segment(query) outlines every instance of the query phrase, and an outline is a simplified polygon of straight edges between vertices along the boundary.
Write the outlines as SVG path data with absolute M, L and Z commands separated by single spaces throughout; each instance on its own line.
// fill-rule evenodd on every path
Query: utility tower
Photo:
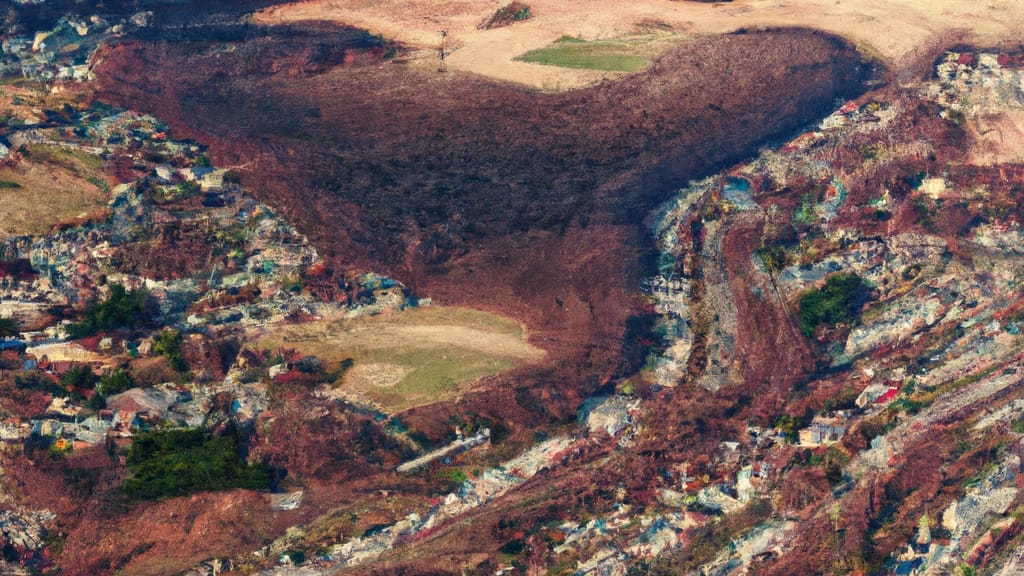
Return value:
M 439 57 L 440 63 L 438 72 L 446 72 L 446 66 L 445 59 L 448 53 L 447 50 L 447 42 L 448 30 L 440 30 L 441 37 L 441 41 L 439 51 Z

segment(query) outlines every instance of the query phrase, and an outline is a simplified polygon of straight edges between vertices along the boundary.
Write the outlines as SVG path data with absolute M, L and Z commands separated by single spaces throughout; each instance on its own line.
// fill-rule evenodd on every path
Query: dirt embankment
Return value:
M 562 94 L 537 93 L 455 72 L 442 74 L 390 63 L 360 33 L 253 27 L 242 41 L 131 41 L 103 50 L 96 70 L 103 99 L 156 114 L 182 134 L 210 144 L 215 163 L 239 168 L 252 191 L 295 221 L 334 262 L 336 269 L 373 268 L 390 273 L 442 302 L 494 310 L 525 320 L 536 344 L 567 360 L 557 377 L 589 389 L 615 370 L 625 322 L 635 308 L 631 297 L 649 241 L 640 225 L 645 213 L 684 181 L 741 158 L 767 139 L 786 135 L 829 109 L 837 99 L 857 93 L 872 70 L 854 50 L 829 36 L 804 30 L 748 33 L 695 40 L 664 56 L 648 70 L 618 82 Z

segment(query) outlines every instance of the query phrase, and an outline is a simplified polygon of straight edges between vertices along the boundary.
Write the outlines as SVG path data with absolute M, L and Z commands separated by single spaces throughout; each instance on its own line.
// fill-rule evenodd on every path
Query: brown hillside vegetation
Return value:
M 744 157 L 759 142 L 788 135 L 861 87 L 873 71 L 852 48 L 829 36 L 805 30 L 758 32 L 701 39 L 681 45 L 645 71 L 621 81 L 563 94 L 537 93 L 458 72 L 440 73 L 383 61 L 383 50 L 358 31 L 253 27 L 217 42 L 215 31 L 173 41 L 127 41 L 99 53 L 97 71 L 102 96 L 117 104 L 157 114 L 179 133 L 210 144 L 214 162 L 241 170 L 246 186 L 291 219 L 336 263 L 335 270 L 371 267 L 385 271 L 441 302 L 499 311 L 527 322 L 533 342 L 566 361 L 544 380 L 559 381 L 572 406 L 616 370 L 626 318 L 636 311 L 631 299 L 648 241 L 639 219 L 688 179 Z

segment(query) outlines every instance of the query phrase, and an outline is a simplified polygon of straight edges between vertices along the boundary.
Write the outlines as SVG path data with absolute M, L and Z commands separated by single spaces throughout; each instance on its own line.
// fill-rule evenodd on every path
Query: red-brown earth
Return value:
M 535 92 L 458 73 L 435 73 L 382 60 L 382 49 L 357 31 L 310 27 L 233 30 L 226 40 L 128 40 L 102 50 L 96 59 L 100 97 L 116 104 L 153 113 L 184 135 L 209 145 L 214 163 L 241 171 L 245 186 L 297 224 L 327 256 L 337 274 L 368 269 L 387 272 L 436 302 L 494 310 L 526 322 L 533 342 L 550 351 L 557 369 L 521 379 L 542 381 L 547 392 L 567 399 L 547 411 L 562 418 L 611 376 L 634 368 L 619 365 L 623 349 L 636 344 L 623 338 L 627 319 L 639 311 L 634 296 L 651 245 L 641 220 L 656 204 L 688 180 L 741 158 L 767 139 L 785 136 L 830 108 L 836 100 L 857 93 L 874 69 L 835 38 L 804 30 L 756 32 L 695 40 L 678 47 L 647 70 L 617 82 L 559 95 Z
M 647 272 L 651 246 L 643 218 L 686 181 L 748 156 L 759 143 L 787 136 L 860 90 L 873 70 L 856 52 L 832 37 L 803 30 L 756 32 L 696 40 L 683 45 L 644 71 L 621 81 L 561 95 L 535 92 L 459 73 L 434 73 L 384 60 L 384 45 L 357 31 L 312 27 L 304 29 L 231 27 L 153 32 L 103 48 L 96 57 L 99 97 L 121 106 L 152 113 L 170 125 L 175 135 L 208 144 L 213 162 L 240 172 L 244 186 L 298 225 L 325 255 L 338 281 L 368 268 L 390 274 L 434 301 L 497 311 L 524 321 L 533 343 L 549 351 L 550 363 L 494 377 L 458 401 L 402 413 L 403 423 L 435 442 L 446 439 L 452 421 L 475 416 L 499 429 L 490 459 L 509 451 L 499 437 L 525 444 L 535 429 L 570 422 L 580 401 L 621 375 L 633 373 L 644 359 L 647 324 L 636 287 Z M 58 507 L 66 540 L 57 563 L 69 574 L 123 570 L 134 573 L 163 573 L 186 567 L 205 557 L 242 552 L 345 501 L 373 502 L 380 486 L 429 497 L 429 481 L 396 478 L 391 471 L 402 451 L 365 416 L 334 405 L 325 420 L 312 424 L 303 414 L 317 403 L 303 390 L 286 390 L 275 398 L 278 416 L 253 446 L 255 453 L 307 482 L 308 497 L 301 513 L 272 518 L 258 495 L 230 493 L 121 508 L 119 501 L 56 495 L 60 488 L 26 465 L 14 471 L 32 505 Z M 681 393 L 665 406 L 666 433 L 611 469 L 571 468 L 527 485 L 517 500 L 507 499 L 480 517 L 492 536 L 485 540 L 465 540 L 452 567 L 494 550 L 515 535 L 509 524 L 557 516 L 556 502 L 601 512 L 610 502 L 608 487 L 622 481 L 638 497 L 647 493 L 665 443 L 684 438 L 709 449 L 734 431 L 727 422 L 734 398 Z M 200 508 L 236 510 L 217 515 L 220 541 L 195 528 L 207 521 L 192 515 Z M 772 377 L 786 386 L 805 371 L 805 360 Z M 99 476 L 98 492 L 117 483 L 116 469 Z M 749 309 L 753 318 L 778 319 L 777 311 Z M 233 525 L 262 526 L 266 532 L 233 529 Z M 581 491 L 581 474 L 594 479 Z M 736 240 L 744 251 L 751 239 Z

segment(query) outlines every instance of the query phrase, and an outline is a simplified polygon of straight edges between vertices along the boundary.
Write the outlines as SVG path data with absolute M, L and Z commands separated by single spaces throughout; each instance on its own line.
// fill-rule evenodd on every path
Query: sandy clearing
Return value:
M 381 322 L 361 325 L 346 326 L 340 330 L 333 326 L 325 328 L 302 325 L 283 328 L 280 333 L 285 344 L 303 341 L 320 341 L 344 349 L 370 351 L 399 347 L 410 348 L 459 348 L 497 357 L 521 361 L 535 361 L 543 359 L 545 353 L 514 334 L 479 329 L 453 324 L 391 325 Z
M 1008 110 L 994 115 L 984 115 L 973 119 L 968 126 L 979 142 L 972 149 L 971 160 L 973 164 L 988 166 L 1004 163 L 1017 163 L 1024 162 L 1024 110 Z
M 371 364 L 360 364 L 352 367 L 345 376 L 346 381 L 356 389 L 368 387 L 381 388 L 393 388 L 400 383 L 405 376 L 412 372 L 411 368 L 395 364 L 385 363 L 373 363 Z
M 66 361 L 75 362 L 110 362 L 112 358 L 89 351 L 77 343 L 56 343 L 37 346 L 29 348 L 28 352 L 38 358 L 42 358 L 44 356 L 51 361 L 60 362 Z
M 544 352 L 532 346 L 525 341 L 510 335 L 491 332 L 455 325 L 430 325 L 428 326 L 406 326 L 396 327 L 394 336 L 404 342 L 420 341 L 466 349 L 497 357 L 526 361 L 536 361 L 544 358 Z
M 106 206 L 108 198 L 96 185 L 62 168 L 30 161 L 23 161 L 16 167 L 7 166 L 0 168 L 0 181 L 16 183 L 19 188 L 0 188 L 0 236 L 5 237 L 15 235 L 44 233 L 61 221 L 85 216 L 90 211 Z
M 332 366 L 346 357 L 355 363 L 345 372 L 341 386 L 326 386 L 319 392 L 329 397 L 343 398 L 387 412 L 393 412 L 454 398 L 470 389 L 479 379 L 521 365 L 542 361 L 547 353 L 527 343 L 519 325 L 504 317 L 468 309 L 432 307 L 393 314 L 353 319 L 336 319 L 296 325 L 279 325 L 259 340 L 259 346 L 293 348 L 319 357 Z
M 546 45 L 566 34 L 587 39 L 611 38 L 629 34 L 646 24 L 663 23 L 686 35 L 726 33 L 747 27 L 804 26 L 824 30 L 848 38 L 898 69 L 930 54 L 937 45 L 959 40 L 984 45 L 1016 44 L 1024 22 L 1024 3 L 1017 0 L 990 0 L 981 4 L 956 0 L 739 0 L 724 5 L 664 0 L 586 0 L 530 0 L 533 19 L 503 28 L 479 31 L 476 27 L 503 3 L 442 0 L 311 0 L 299 3 L 269 8 L 254 15 L 256 22 L 279 23 L 320 20 L 353 25 L 415 47 L 438 49 L 441 29 L 448 31 L 454 51 L 447 59 L 447 66 L 542 89 L 569 89 L 615 76 L 611 73 L 571 70 L 511 61 L 517 55 Z

